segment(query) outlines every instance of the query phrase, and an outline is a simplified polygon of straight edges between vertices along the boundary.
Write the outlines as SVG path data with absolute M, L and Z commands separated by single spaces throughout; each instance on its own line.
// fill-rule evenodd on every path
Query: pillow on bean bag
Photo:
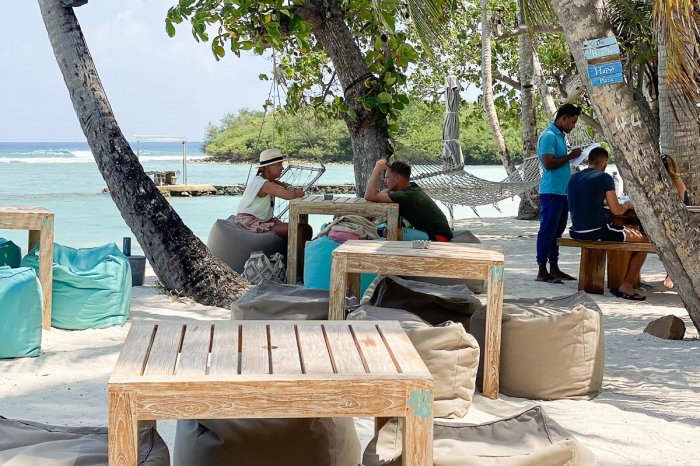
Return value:
M 305 248 L 304 271 L 304 287 L 311 289 L 315 289 L 330 290 L 330 279 L 332 260 L 332 252 L 342 245 L 335 242 L 326 235 L 309 243 Z M 376 275 L 372 274 L 361 274 L 361 294 L 369 287 Z
M 43 295 L 41 286 L 35 271 L 30 268 L 17 268 L 13 269 L 8 266 L 1 266 L 0 271 L 0 358 L 34 357 L 39 355 L 42 337 L 43 311 Z
M 0 238 L 0 266 L 4 266 L 6 265 L 15 268 L 19 267 L 21 262 L 21 248 L 11 241 L 4 238 Z

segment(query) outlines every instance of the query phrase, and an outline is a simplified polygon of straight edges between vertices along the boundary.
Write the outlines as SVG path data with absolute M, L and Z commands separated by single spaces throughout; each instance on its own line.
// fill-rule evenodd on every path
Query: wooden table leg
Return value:
M 489 271 L 487 281 L 487 310 L 485 334 L 484 367 L 483 394 L 487 397 L 493 399 L 498 399 L 500 375 L 501 324 L 502 318 L 503 292 L 503 277 L 504 271 L 502 266 L 498 265 L 493 265 Z
M 394 207 L 390 207 L 388 210 L 387 219 L 387 240 L 392 241 L 398 241 L 399 216 L 398 209 Z
M 604 294 L 604 288 L 606 255 L 607 251 L 603 249 L 581 248 L 581 256 L 579 276 L 579 289 L 591 294 Z
M 346 271 L 346 265 L 347 261 L 345 257 L 338 257 L 334 252 L 332 258 L 330 284 L 329 309 L 329 320 L 344 320 L 345 316 L 345 300 L 348 283 L 348 279 Z
M 40 230 L 29 230 L 28 241 L 28 252 L 32 250 L 40 241 Z
M 608 253 L 607 265 L 608 279 L 608 288 L 618 288 L 624 279 L 632 252 L 625 251 L 618 251 L 610 250 Z
M 54 221 L 52 216 L 43 220 L 39 236 L 40 240 L 39 244 L 40 248 L 39 255 L 39 279 L 42 287 L 43 297 L 43 328 L 48 331 L 51 327 L 52 296 L 53 274 L 53 258 L 54 236 Z
M 348 273 L 347 276 L 348 286 L 352 292 L 353 292 L 359 303 L 362 297 L 361 294 L 361 273 Z
M 288 234 L 287 265 L 286 276 L 287 284 L 296 285 L 297 283 L 297 253 L 298 231 L 299 218 L 298 209 L 294 204 L 290 203 L 288 229 Z
M 408 406 L 404 420 L 403 439 L 403 449 L 402 460 L 404 466 L 433 466 L 433 407 L 432 392 L 429 390 L 420 391 L 416 389 L 408 399 Z
M 109 466 L 138 466 L 139 460 L 139 442 L 138 421 L 135 412 L 135 396 L 128 392 L 110 391 L 108 396 L 109 414 L 108 439 L 108 462 Z
M 391 418 L 378 417 L 376 418 L 375 419 L 375 436 L 379 431 L 379 430 L 391 420 Z

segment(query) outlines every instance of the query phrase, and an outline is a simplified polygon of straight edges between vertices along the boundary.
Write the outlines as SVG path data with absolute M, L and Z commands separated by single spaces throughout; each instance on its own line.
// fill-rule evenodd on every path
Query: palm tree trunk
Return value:
M 593 106 L 603 127 L 606 139 L 611 145 L 636 211 L 657 252 L 673 280 L 694 325 L 700 330 L 700 260 L 700 229 L 685 208 L 662 164 L 658 148 L 653 141 L 630 91 L 625 83 L 593 87 L 587 73 L 587 63 L 583 56 L 582 41 L 613 36 L 612 27 L 604 15 L 605 0 L 553 0 L 553 5 Z
M 555 103 L 546 80 L 537 51 L 535 50 L 533 54 L 533 62 L 535 81 L 544 109 L 549 121 L 553 122 L 557 111 L 557 107 Z
M 108 187 L 113 200 L 144 251 L 161 282 L 171 289 L 177 290 L 203 304 L 227 307 L 249 288 L 249 283 L 211 254 L 207 248 L 184 223 L 146 174 L 117 124 L 80 27 L 72 8 L 64 7 L 60 0 L 38 0 L 48 35 L 78 118 L 100 171 Z
M 700 155 L 697 150 L 700 145 L 700 130 L 698 126 L 697 111 L 694 103 L 683 92 L 680 85 L 667 84 L 668 57 L 666 44 L 658 42 L 659 96 L 660 144 L 662 154 L 671 155 L 678 164 L 681 177 L 686 185 L 692 205 L 696 205 L 700 198 Z
M 482 64 L 481 62 L 482 71 L 483 106 L 488 118 L 489 123 L 501 161 L 508 174 L 513 173 L 516 169 L 515 165 L 512 161 L 502 133 L 494 101 L 493 88 L 492 63 L 491 37 L 490 24 L 490 13 L 488 9 L 489 0 L 482 0 Z
M 519 68 L 521 87 L 521 102 L 523 137 L 523 159 L 537 154 L 537 125 L 535 95 L 534 51 L 531 36 L 527 33 L 523 5 L 523 0 L 518 0 L 519 16 L 519 27 L 525 33 L 518 35 L 520 56 Z M 537 187 L 521 195 L 517 218 L 521 220 L 539 220 L 539 191 Z

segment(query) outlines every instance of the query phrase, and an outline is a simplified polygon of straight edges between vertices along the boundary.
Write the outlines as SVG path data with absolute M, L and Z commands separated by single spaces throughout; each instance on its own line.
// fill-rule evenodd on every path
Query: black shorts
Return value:
M 607 224 L 607 225 L 594 231 L 584 232 L 577 232 L 570 228 L 570 234 L 571 238 L 581 240 L 603 241 L 620 242 L 624 242 L 626 237 L 624 232 L 625 228 L 624 226 L 612 224 Z

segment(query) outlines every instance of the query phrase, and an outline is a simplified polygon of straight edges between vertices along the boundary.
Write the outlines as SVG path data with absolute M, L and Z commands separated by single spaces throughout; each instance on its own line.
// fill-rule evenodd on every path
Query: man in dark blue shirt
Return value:
M 618 202 L 612 177 L 605 172 L 609 157 L 608 152 L 604 149 L 599 147 L 592 150 L 588 156 L 589 162 L 588 168 L 571 176 L 568 182 L 567 191 L 568 200 L 572 221 L 570 236 L 575 239 L 585 240 L 649 243 L 648 237 L 637 230 L 615 225 L 607 221 L 604 208 L 606 202 L 612 214 L 621 215 L 632 207 L 631 201 L 627 201 L 622 205 Z M 613 295 L 627 299 L 640 301 L 647 298 L 634 291 L 633 284 L 646 258 L 647 253 L 638 251 L 632 253 L 623 282 L 618 288 L 610 290 Z

